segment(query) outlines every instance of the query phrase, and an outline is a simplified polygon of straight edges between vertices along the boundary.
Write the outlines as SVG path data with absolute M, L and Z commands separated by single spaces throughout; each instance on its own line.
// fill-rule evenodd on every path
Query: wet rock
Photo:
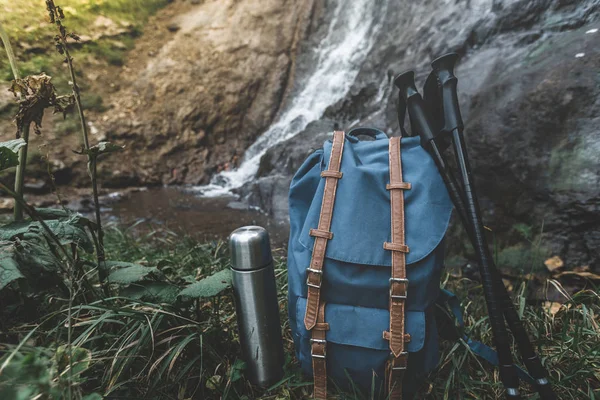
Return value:
M 278 110 L 290 81 L 299 42 L 304 38 L 307 27 L 311 20 L 313 0 L 294 2 L 283 0 L 206 1 L 174 19 L 172 28 L 178 27 L 171 41 L 156 50 L 156 56 L 143 68 L 128 76 L 131 80 L 113 98 L 114 108 L 122 112 L 116 113 L 101 126 L 112 140 L 136 138 L 136 146 L 127 147 L 124 155 L 112 156 L 126 161 L 145 184 L 144 175 L 158 177 L 162 183 L 189 184 L 206 183 L 222 165 L 233 165 L 243 152 L 272 121 Z M 123 122 L 133 120 L 140 122 L 134 126 Z
M 260 160 L 259 169 L 257 173 L 257 177 L 263 177 L 272 174 L 282 174 L 290 176 L 294 174 L 311 152 L 322 147 L 323 143 L 330 137 L 337 124 L 331 120 L 321 120 L 310 123 L 305 130 L 289 140 L 270 148 Z
M 291 175 L 276 174 L 260 178 L 253 182 L 249 183 L 247 188 L 243 189 L 250 194 L 244 199 L 252 206 L 256 206 L 260 208 L 271 217 L 278 221 L 287 221 L 289 213 L 288 200 L 288 192 L 291 180 Z
M 252 206 L 258 207 L 276 220 L 285 222 L 288 218 L 288 197 L 287 193 L 293 174 L 310 154 L 321 147 L 325 141 L 329 139 L 333 130 L 337 128 L 337 124 L 331 120 L 319 120 L 309 124 L 306 129 L 294 137 L 269 149 L 261 159 L 256 181 L 247 184 L 240 189 L 239 193 L 246 202 Z

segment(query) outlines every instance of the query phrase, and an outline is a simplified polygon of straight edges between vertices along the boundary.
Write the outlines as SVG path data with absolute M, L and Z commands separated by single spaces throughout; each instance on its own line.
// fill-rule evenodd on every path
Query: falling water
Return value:
M 326 35 L 320 44 L 314 51 L 314 67 L 300 83 L 300 89 L 275 123 L 246 150 L 243 161 L 236 170 L 224 171 L 214 176 L 209 185 L 198 187 L 195 191 L 204 196 L 210 197 L 230 194 L 232 189 L 238 188 L 252 179 L 258 171 L 260 159 L 269 148 L 298 134 L 311 122 L 321 118 L 326 108 L 343 98 L 349 90 L 374 42 L 378 27 L 376 15 L 385 15 L 386 0 L 381 4 L 372 0 L 358 0 L 350 3 L 340 0 L 335 9 Z

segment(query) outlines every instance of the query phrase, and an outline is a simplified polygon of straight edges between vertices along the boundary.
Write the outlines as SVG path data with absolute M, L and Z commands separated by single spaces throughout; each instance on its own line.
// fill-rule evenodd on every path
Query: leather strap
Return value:
M 343 173 L 338 171 L 337 171 L 326 170 L 321 172 L 321 177 L 330 177 L 340 179 L 343 177 Z
M 409 247 L 405 245 L 396 243 L 385 242 L 383 246 L 384 249 L 387 250 L 400 252 L 407 253 L 409 252 Z
M 326 340 L 326 331 L 329 330 L 329 325 L 325 321 L 325 308 L 326 304 L 323 302 L 319 305 L 318 310 L 317 323 L 311 332 L 311 352 L 314 380 L 314 398 L 320 400 L 327 400 L 327 382 L 326 359 L 326 349 L 327 345 Z
M 326 332 L 330 327 L 325 321 L 325 303 L 321 301 L 320 295 L 323 273 L 323 267 L 328 240 L 332 239 L 334 235 L 330 231 L 338 181 L 342 176 L 340 169 L 345 137 L 344 131 L 335 131 L 333 136 L 331 152 L 328 169 L 320 174 L 325 180 L 325 185 L 319 220 L 317 229 L 311 229 L 309 234 L 315 238 L 310 265 L 307 269 L 307 303 L 304 321 L 306 329 L 311 331 L 311 352 L 314 381 L 314 398 L 320 400 L 327 400 L 326 345 Z
M 305 326 L 308 331 L 312 330 L 317 322 L 317 313 L 320 302 L 320 291 L 322 282 L 323 266 L 327 244 L 329 238 L 324 235 L 316 235 L 310 265 L 307 269 L 307 303 L 304 321 Z M 317 232 L 329 232 L 330 230 L 337 186 L 339 179 L 340 178 L 331 174 L 326 174 L 323 198 Z M 335 131 L 333 137 L 331 154 L 327 171 L 339 172 L 340 168 L 343 151 L 345 135 L 343 131 Z
M 310 229 L 309 234 L 310 236 L 317 237 L 321 237 L 330 240 L 333 238 L 333 233 L 331 232 L 326 231 L 322 231 L 318 229 Z
M 410 190 L 410 184 L 403 183 L 401 160 L 401 141 L 399 137 L 394 137 L 389 140 L 389 158 L 390 182 L 387 188 L 390 192 L 391 210 L 391 243 L 384 243 L 384 248 L 392 252 L 392 264 L 390 284 L 390 328 L 388 334 L 384 333 L 384 337 L 389 337 L 390 347 L 392 356 L 387 365 L 387 373 L 389 400 L 402 400 L 402 381 L 408 362 L 408 354 L 405 350 L 405 342 L 411 338 L 405 335 L 405 306 L 409 283 L 406 277 L 406 254 L 409 250 L 405 243 L 404 204 L 404 190 Z
M 386 375 L 388 396 L 387 399 L 392 400 L 402 400 L 402 383 L 404 375 L 407 365 L 408 357 L 399 357 L 397 358 L 393 358 L 389 360 L 386 366 Z

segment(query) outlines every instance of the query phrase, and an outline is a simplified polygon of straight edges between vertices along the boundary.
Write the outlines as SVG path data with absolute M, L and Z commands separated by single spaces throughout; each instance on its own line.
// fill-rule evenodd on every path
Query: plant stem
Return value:
M 22 196 L 23 195 L 24 179 L 27 160 L 28 147 L 30 127 L 30 123 L 25 123 L 20 130 L 20 137 L 23 138 L 26 144 L 21 148 L 19 149 L 18 156 L 19 163 L 17 167 L 15 178 L 15 192 Z M 23 210 L 21 204 L 15 201 L 14 208 L 14 221 L 21 221 L 23 218 Z
M 63 38 L 62 40 L 71 81 L 74 98 L 77 106 L 78 112 L 82 127 L 82 137 L 85 149 L 89 151 L 88 128 L 83 110 L 83 106 L 81 100 L 80 93 L 80 89 L 77 83 L 76 77 L 72 61 L 67 45 L 67 41 Z
M 106 272 L 104 267 L 105 257 L 104 245 L 103 241 L 104 237 L 102 226 L 99 201 L 98 196 L 97 169 L 97 161 L 96 156 L 91 154 L 89 151 L 88 127 L 83 110 L 80 93 L 80 89 L 77 82 L 72 60 L 68 48 L 66 37 L 61 34 L 61 39 L 71 79 L 73 93 L 81 124 L 83 144 L 88 156 L 88 171 L 91 179 L 95 211 L 96 223 L 98 231 L 98 244 L 97 251 L 98 275 L 99 281 L 106 294 L 107 290 L 105 286 Z
M 16 60 L 7 34 L 3 27 L 0 21 L 0 37 L 4 45 L 13 74 L 16 80 L 20 78 L 19 71 L 17 67 Z
M 67 338 L 67 346 L 69 363 L 68 386 L 68 398 L 69 400 L 73 399 L 72 394 L 73 379 L 72 338 L 72 314 L 74 298 L 75 274 L 74 268 L 70 271 L 69 288 L 68 317 Z M 72 245 L 73 259 L 77 261 L 77 249 L 76 245 Z
M 102 285 L 105 292 L 108 296 L 107 288 L 104 284 L 107 277 L 105 265 L 104 264 L 105 258 L 104 241 L 103 243 L 104 235 L 101 223 L 97 178 L 97 156 L 89 156 L 90 162 L 91 174 L 90 174 L 92 182 L 93 196 L 95 207 L 95 212 L 96 222 L 98 229 L 98 243 L 97 250 L 98 272 L 99 281 Z
M 17 167 L 15 181 L 15 192 L 22 196 L 23 192 L 24 177 L 25 173 L 27 158 L 27 154 L 29 138 L 29 123 L 25 123 L 20 129 L 20 136 L 26 142 L 25 146 L 20 148 L 18 154 L 19 164 Z M 11 68 L 15 80 L 20 79 L 20 74 L 16 63 L 16 59 L 8 36 L 0 21 L 0 37 L 3 43 Z M 14 208 L 14 220 L 19 221 L 23 219 L 23 211 L 21 205 L 15 201 Z

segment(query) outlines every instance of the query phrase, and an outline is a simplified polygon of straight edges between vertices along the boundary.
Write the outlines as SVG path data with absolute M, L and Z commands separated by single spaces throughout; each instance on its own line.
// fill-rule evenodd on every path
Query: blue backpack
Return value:
M 359 128 L 346 134 L 336 130 L 332 139 L 308 157 L 293 178 L 289 192 L 290 234 L 288 252 L 289 316 L 298 360 L 304 372 L 315 379 L 314 398 L 326 400 L 328 378 L 341 388 L 357 388 L 393 399 L 411 398 L 416 390 L 417 382 L 439 363 L 438 334 L 433 310 L 440 294 L 439 282 L 444 264 L 444 239 L 453 207 L 443 182 L 432 159 L 420 145 L 418 137 L 390 138 L 377 129 Z M 371 136 L 374 140 L 358 140 L 359 135 Z

